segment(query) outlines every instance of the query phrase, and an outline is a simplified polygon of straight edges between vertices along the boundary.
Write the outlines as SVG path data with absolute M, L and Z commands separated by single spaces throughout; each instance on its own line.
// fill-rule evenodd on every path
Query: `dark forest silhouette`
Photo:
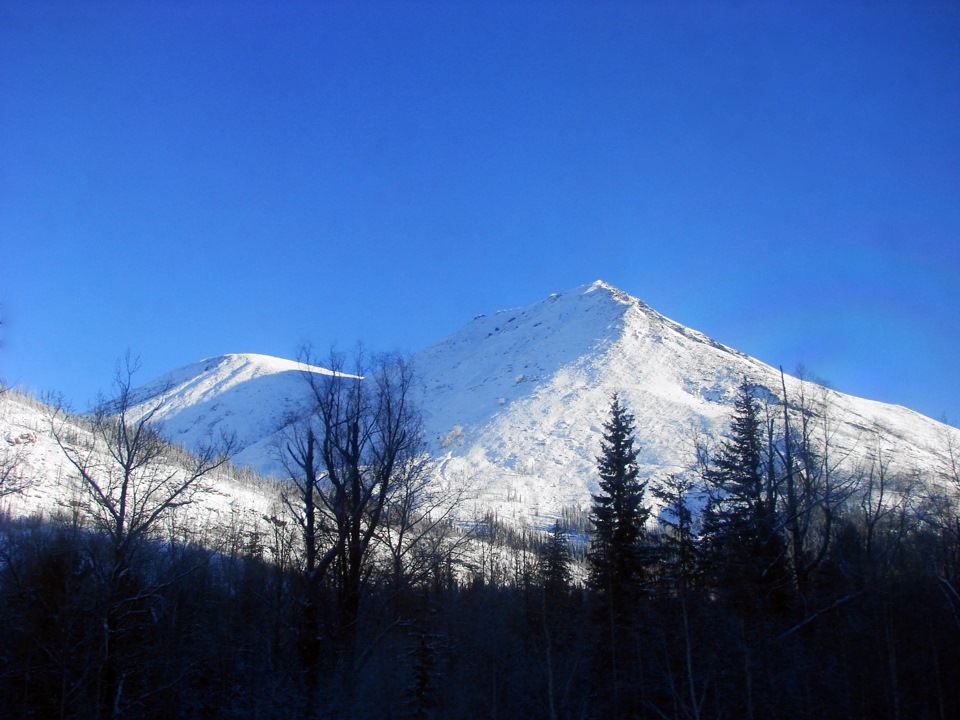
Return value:
M 588 513 L 570 510 L 545 532 L 512 527 L 493 517 L 453 521 L 457 498 L 432 494 L 420 453 L 418 416 L 406 397 L 412 378 L 392 358 L 372 358 L 361 368 L 373 384 L 339 373 L 316 382 L 316 414 L 291 427 L 286 450 L 291 476 L 284 511 L 216 533 L 169 520 L 224 460 L 212 451 L 190 461 L 182 450 L 159 444 L 150 423 L 128 416 L 129 391 L 88 419 L 72 418 L 115 454 L 105 464 L 61 413 L 52 416 L 57 438 L 79 477 L 87 502 L 57 516 L 1 519 L 0 537 L 0 715 L 11 718 L 799 718 L 952 718 L 960 715 L 960 477 L 957 466 L 898 471 L 878 437 L 872 463 L 844 470 L 830 459 L 829 436 L 815 432 L 824 412 L 795 397 L 788 404 L 742 381 L 725 438 L 714 448 L 699 447 L 689 473 L 637 476 L 633 417 L 615 396 L 598 455 L 598 489 Z M 11 455 L 3 476 L 26 482 Z M 132 525 L 120 509 L 140 508 Z

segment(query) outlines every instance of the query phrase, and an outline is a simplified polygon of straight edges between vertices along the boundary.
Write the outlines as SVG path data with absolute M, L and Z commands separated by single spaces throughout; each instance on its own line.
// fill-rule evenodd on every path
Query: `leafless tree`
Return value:
M 938 567 L 939 579 L 960 624 L 960 594 L 957 590 L 960 585 L 960 444 L 954 431 L 945 428 L 941 439 L 945 450 L 939 467 L 933 468 L 927 481 L 927 496 L 923 516 L 924 522 L 932 528 L 938 537 Z
M 785 379 L 781 369 L 782 407 L 782 441 L 775 447 L 783 477 L 779 486 L 781 511 L 795 582 L 799 590 L 803 591 L 812 572 L 825 558 L 830 546 L 834 521 L 839 510 L 852 491 L 852 479 L 841 474 L 839 469 L 847 454 L 837 452 L 834 441 L 837 426 L 831 413 L 830 390 L 823 381 L 807 381 L 802 369 L 797 373 L 801 381 L 792 397 L 787 391 Z
M 472 534 L 453 527 L 454 514 L 459 508 L 466 492 L 464 488 L 450 486 L 440 487 L 430 473 L 430 467 L 424 455 L 419 462 L 413 462 L 396 484 L 384 512 L 384 520 L 377 532 L 377 538 L 389 556 L 391 584 L 395 593 L 400 592 L 425 582 L 442 574 L 445 568 L 472 539 Z
M 401 359 L 385 355 L 369 359 L 359 350 L 348 373 L 343 355 L 332 353 L 325 364 L 330 374 L 314 373 L 309 350 L 300 353 L 314 403 L 312 414 L 291 426 L 290 436 L 285 445 L 286 464 L 292 480 L 289 504 L 295 512 L 304 537 L 306 575 L 309 595 L 306 601 L 301 656 L 308 674 L 317 661 L 319 649 L 316 597 L 321 578 L 331 580 L 336 593 L 336 632 L 342 667 L 349 672 L 356 656 L 356 641 L 362 591 L 370 569 L 376 541 L 390 537 L 402 561 L 409 545 L 406 539 L 396 544 L 397 535 L 385 532 L 388 517 L 405 504 L 411 513 L 423 502 L 403 493 L 422 490 L 424 447 L 419 413 L 413 402 L 413 375 L 411 367 Z
M 25 432 L 18 435 L 9 434 L 5 437 L 0 439 L 0 498 L 24 492 L 32 483 L 30 477 L 24 472 L 24 464 L 28 446 L 37 440 L 32 433 Z M 9 388 L 0 379 L 0 398 L 9 393 Z
M 54 438 L 77 475 L 94 528 L 107 538 L 107 554 L 101 565 L 106 598 L 103 622 L 102 665 L 98 678 L 101 717 L 116 717 L 125 707 L 124 686 L 128 669 L 116 649 L 158 589 L 135 579 L 137 558 L 145 542 L 171 512 L 192 502 L 203 488 L 203 480 L 227 462 L 232 443 L 225 438 L 217 447 L 212 444 L 192 455 L 176 448 L 164 440 L 155 420 L 166 399 L 164 392 L 143 403 L 139 404 L 131 381 L 140 364 L 128 356 L 116 372 L 111 399 L 102 399 L 78 431 L 62 406 L 54 408 L 51 423 Z
M 115 375 L 112 398 L 100 401 L 89 418 L 89 435 L 81 437 L 70 432 L 63 407 L 55 408 L 51 424 L 55 440 L 76 472 L 89 502 L 88 509 L 96 528 L 108 534 L 115 554 L 114 561 L 117 572 L 125 570 L 137 544 L 147 536 L 164 517 L 174 510 L 191 503 L 202 488 L 202 480 L 227 462 L 233 441 L 224 437 L 219 444 L 210 444 L 191 455 L 176 448 L 164 439 L 155 421 L 167 398 L 163 392 L 141 405 L 135 396 L 132 380 L 140 362 L 128 358 Z
M 869 581 L 876 581 L 886 575 L 896 554 L 902 547 L 904 540 L 918 520 L 918 515 L 914 512 L 917 493 L 918 479 L 913 473 L 895 472 L 889 451 L 883 446 L 882 438 L 878 431 L 876 445 L 868 464 L 861 469 L 858 481 L 858 499 L 857 518 L 862 528 L 865 559 Z

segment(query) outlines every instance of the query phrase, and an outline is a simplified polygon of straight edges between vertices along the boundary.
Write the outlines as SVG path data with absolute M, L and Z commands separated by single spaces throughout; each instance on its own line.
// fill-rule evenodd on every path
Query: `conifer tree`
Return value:
M 721 592 L 741 602 L 747 610 L 756 609 L 757 602 L 783 593 L 787 579 L 785 550 L 776 508 L 776 479 L 771 476 L 772 467 L 766 460 L 760 411 L 753 386 L 745 379 L 738 388 L 729 434 L 704 474 L 709 496 L 703 517 L 702 552 L 707 574 Z
M 558 519 L 555 523 L 550 535 L 545 542 L 541 551 L 538 572 L 541 584 L 548 594 L 556 595 L 568 590 L 573 578 L 571 567 L 571 553 L 568 540 Z
M 594 495 L 591 513 L 593 531 L 588 559 L 590 563 L 589 585 L 596 593 L 598 630 L 595 660 L 595 696 L 592 701 L 599 716 L 620 717 L 630 715 L 639 710 L 642 689 L 638 679 L 641 675 L 642 657 L 637 651 L 642 642 L 639 636 L 639 590 L 644 574 L 642 546 L 649 509 L 644 503 L 645 482 L 638 481 L 637 450 L 634 445 L 634 418 L 620 402 L 619 396 L 615 394 L 612 400 L 609 421 L 605 423 L 600 455 L 597 459 L 600 492 Z
M 645 524 L 650 511 L 644 504 L 645 482 L 638 481 L 637 450 L 634 446 L 634 418 L 620 402 L 619 396 L 615 394 L 612 401 L 609 421 L 605 423 L 600 455 L 597 459 L 600 492 L 594 495 L 591 516 L 593 531 L 589 560 L 591 566 L 589 582 L 594 589 L 619 601 L 634 594 L 643 573 L 641 547 L 645 534 Z

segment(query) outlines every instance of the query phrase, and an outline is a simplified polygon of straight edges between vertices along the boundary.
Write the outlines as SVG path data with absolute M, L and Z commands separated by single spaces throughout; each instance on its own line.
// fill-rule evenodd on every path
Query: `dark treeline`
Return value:
M 285 447 L 292 471 L 283 512 L 264 516 L 253 526 L 189 535 L 165 520 L 221 457 L 208 452 L 177 476 L 158 471 L 162 451 L 149 434 L 149 420 L 94 418 L 93 434 L 117 449 L 109 466 L 95 465 L 75 437 L 60 441 L 87 492 L 86 511 L 52 519 L 3 519 L 0 551 L 0 716 L 12 718 L 802 718 L 960 718 L 960 482 L 956 465 L 906 473 L 879 446 L 871 463 L 850 468 L 833 456 L 827 408 L 800 397 L 783 402 L 744 381 L 739 390 L 726 438 L 713 448 L 701 448 L 689 474 L 640 477 L 632 415 L 615 397 L 598 458 L 599 485 L 590 510 L 589 552 L 573 534 L 583 518 L 572 515 L 543 533 L 512 529 L 487 516 L 471 528 L 451 521 L 458 498 L 431 491 L 417 440 L 416 416 L 405 402 L 410 379 L 402 367 L 381 362 L 365 368 L 363 385 L 345 374 L 315 378 L 318 413 L 290 427 Z

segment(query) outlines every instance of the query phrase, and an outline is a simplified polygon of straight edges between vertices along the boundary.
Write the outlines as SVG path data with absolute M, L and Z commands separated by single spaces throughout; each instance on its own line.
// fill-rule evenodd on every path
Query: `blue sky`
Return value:
M 129 349 L 143 359 L 142 381 L 207 356 L 252 351 L 293 358 L 301 342 L 415 352 L 445 337 L 477 314 L 530 304 L 550 294 L 603 278 L 685 325 L 788 371 L 800 363 L 844 392 L 905 405 L 937 418 L 960 422 L 960 7 L 956 2 L 363 2 L 0 2 L 0 236 L 1 378 L 43 392 L 60 390 L 80 409 L 109 385 L 115 363 Z

